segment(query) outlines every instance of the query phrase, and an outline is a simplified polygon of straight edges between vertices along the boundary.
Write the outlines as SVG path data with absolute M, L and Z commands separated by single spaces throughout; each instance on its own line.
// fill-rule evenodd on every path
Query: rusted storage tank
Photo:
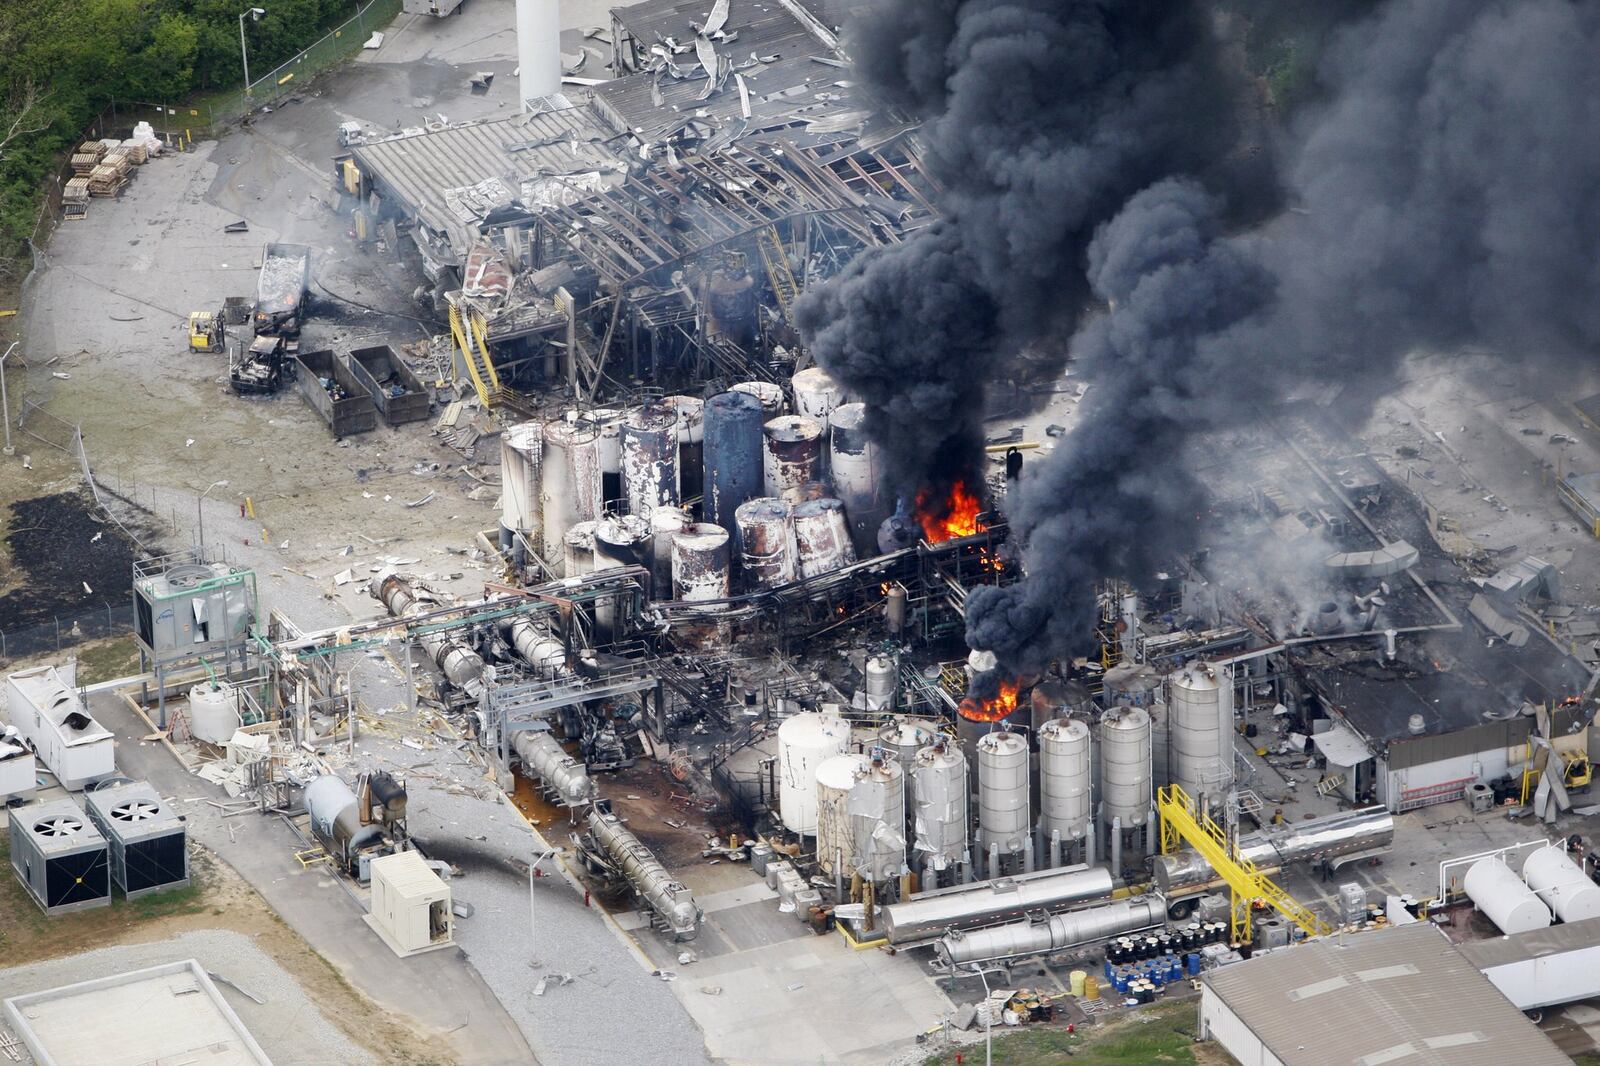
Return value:
M 749 381 L 730 385 L 730 391 L 745 393 L 756 397 L 761 405 L 763 413 L 762 424 L 786 412 L 786 402 L 783 389 L 775 383 L 763 381 Z
M 879 462 L 875 446 L 866 432 L 866 407 L 860 403 L 847 403 L 834 408 L 830 418 L 829 445 L 830 472 L 837 496 L 844 504 L 853 544 L 858 558 L 867 558 L 876 552 L 878 530 L 889 514 L 889 508 L 881 498 L 879 487 Z
M 781 416 L 766 423 L 764 428 L 763 463 L 764 487 L 766 496 L 782 498 L 788 492 L 822 479 L 821 459 L 822 427 L 813 420 L 798 416 Z
M 545 560 L 554 565 L 562 559 L 566 544 L 565 535 L 576 523 L 596 521 L 601 511 L 601 464 L 598 433 L 592 425 L 578 421 L 554 420 L 544 424 L 541 472 L 542 537 Z
M 647 521 L 657 506 L 676 506 L 679 501 L 678 464 L 678 429 L 676 411 L 662 402 L 643 406 L 630 414 L 623 424 L 621 444 L 622 482 L 630 513 Z
M 724 600 L 729 594 L 730 539 L 725 529 L 709 523 L 696 523 L 673 536 L 672 557 L 673 598 L 684 601 Z
M 778 499 L 759 497 L 743 504 L 735 511 L 739 538 L 741 568 L 750 582 L 762 588 L 777 588 L 794 582 L 798 576 L 797 548 L 790 507 Z
M 635 515 L 605 515 L 595 525 L 594 570 L 601 570 L 621 566 L 650 566 L 650 525 L 643 519 Z
M 673 536 L 687 529 L 693 522 L 687 511 L 680 507 L 660 507 L 655 510 L 650 518 L 651 534 L 651 563 L 652 591 L 651 598 L 663 600 L 672 599 L 671 559 Z
M 593 521 L 584 521 L 575 524 L 568 529 L 563 540 L 564 567 L 563 572 L 565 577 L 578 577 L 592 572 L 595 568 L 596 530 L 597 523 Z
M 721 267 L 713 273 L 708 288 L 708 299 L 711 322 L 714 331 L 745 351 L 750 351 L 758 335 L 757 311 L 758 301 L 756 282 L 747 268 Z
M 809 578 L 832 572 L 855 562 L 855 552 L 850 538 L 843 502 L 826 498 L 803 502 L 793 510 L 793 526 L 799 571 L 801 578 Z

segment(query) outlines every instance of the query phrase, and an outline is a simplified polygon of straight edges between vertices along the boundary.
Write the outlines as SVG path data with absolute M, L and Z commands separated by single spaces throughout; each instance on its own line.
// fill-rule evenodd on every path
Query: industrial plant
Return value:
M 246 86 L 240 122 L 139 105 L 97 121 L 75 154 L 137 173 L 72 200 L 23 290 L 6 428 L 9 501 L 67 485 L 82 526 L 11 508 L 4 606 L 58 587 L 108 605 L 39 637 L 4 633 L 0 774 L 20 947 L 0 972 L 0 1053 L 17 1062 L 857 1063 L 1063 1061 L 1158 1032 L 1164 1061 L 1316 1064 L 1600 1062 L 1600 806 L 1590 798 L 1600 662 L 1596 408 L 1590 318 L 1549 295 L 1592 283 L 1592 257 L 1531 228 L 1577 208 L 1537 162 L 1578 136 L 1490 104 L 1524 76 L 1474 47 L 1526 39 L 1581 57 L 1600 23 L 1593 3 L 1427 14 L 1418 0 L 1318 5 L 641 0 L 610 9 L 556 0 L 371 0 L 328 40 Z M 1600 103 L 1576 56 L 1559 109 Z M 23 565 L 27 536 L 60 532 L 51 564 Z M 1422 43 L 1380 76 L 1374 41 Z M 1515 131 L 1518 159 L 1462 160 Z M 1551 202 L 1525 210 L 1495 201 L 1511 183 Z M 240 48 L 272 5 L 239 16 Z M 207 940 L 237 926 L 259 949 Z

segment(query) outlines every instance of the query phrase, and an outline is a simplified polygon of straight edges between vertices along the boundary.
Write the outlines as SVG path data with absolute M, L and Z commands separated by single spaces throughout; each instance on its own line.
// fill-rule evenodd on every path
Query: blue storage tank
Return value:
M 745 501 L 762 495 L 763 475 L 762 457 L 764 416 L 761 402 L 756 396 L 743 392 L 724 392 L 706 400 L 703 412 L 704 440 L 703 519 L 721 527 L 736 536 L 735 510 Z

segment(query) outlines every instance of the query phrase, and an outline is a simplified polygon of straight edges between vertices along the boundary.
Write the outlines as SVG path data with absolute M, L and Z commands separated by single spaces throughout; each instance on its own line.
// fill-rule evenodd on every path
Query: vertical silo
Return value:
M 1100 724 L 1101 806 L 1101 823 L 1105 826 L 1115 874 L 1120 863 L 1122 845 L 1136 841 L 1146 848 L 1145 829 L 1152 809 L 1151 724 L 1149 714 L 1143 708 L 1123 706 L 1106 713 Z
M 851 738 L 850 725 L 838 716 L 803 711 L 784 720 L 778 730 L 779 814 L 788 831 L 801 835 L 814 835 L 817 831 L 817 772 L 820 765 L 829 758 L 844 753 Z
M 763 481 L 763 426 L 765 420 L 759 399 L 749 393 L 731 391 L 711 397 L 706 403 L 703 414 L 704 454 L 702 515 L 707 522 L 721 526 L 731 534 L 736 532 L 734 514 L 739 505 L 762 494 Z
M 1181 786 L 1197 807 L 1214 808 L 1224 805 L 1234 783 L 1233 714 L 1232 677 L 1227 666 L 1193 662 L 1168 676 L 1168 771 L 1171 782 Z
M 689 500 L 702 496 L 703 491 L 704 431 L 704 416 L 705 400 L 690 396 L 668 396 L 662 402 L 673 412 L 677 431 L 678 453 L 678 501 Z
M 689 602 L 725 599 L 729 594 L 730 551 L 728 534 L 718 526 L 707 523 L 695 523 L 673 537 L 672 556 L 672 573 L 675 599 Z
M 879 487 L 879 462 L 875 446 L 866 432 L 866 406 L 861 403 L 847 403 L 834 408 L 831 416 L 829 434 L 829 455 L 831 476 L 835 492 L 844 504 L 852 541 L 859 558 L 866 558 L 876 553 L 878 529 L 889 515 L 889 508 L 882 499 Z
M 843 403 L 844 395 L 842 387 L 820 366 L 812 366 L 792 376 L 791 383 L 797 414 L 817 422 L 826 432 L 832 412 Z
M 647 520 L 657 506 L 675 506 L 679 501 L 677 416 L 674 409 L 661 402 L 644 406 L 631 413 L 622 426 L 621 453 L 622 482 L 630 513 Z
M 969 805 L 967 761 L 958 746 L 941 740 L 920 750 L 911 767 L 912 824 L 915 843 L 914 863 L 922 872 L 922 889 L 926 891 L 938 886 L 939 874 L 968 860 Z
M 650 517 L 651 539 L 651 551 L 652 599 L 669 600 L 673 597 L 671 574 L 671 554 L 674 535 L 688 528 L 692 521 L 687 511 L 680 507 L 657 507 Z
M 1038 728 L 1040 775 L 1040 830 L 1048 855 L 1047 867 L 1063 862 L 1062 848 L 1076 859 L 1087 838 L 1093 814 L 1091 789 L 1092 767 L 1090 730 L 1085 722 L 1075 719 L 1052 719 Z
M 1029 749 L 1027 741 L 1018 734 L 1003 730 L 984 734 L 977 743 L 979 810 L 978 824 L 981 845 L 988 858 L 987 877 L 999 876 L 1004 866 L 1011 865 L 1015 871 L 1017 857 L 1023 856 L 1023 866 L 1031 866 L 1031 808 L 1029 792 Z
M 763 430 L 763 475 L 765 496 L 783 498 L 791 493 L 800 494 L 808 484 L 819 481 L 821 477 L 821 426 L 813 420 L 798 416 L 781 416 L 766 423 Z
M 905 867 L 906 853 L 903 827 L 905 820 L 905 777 L 898 763 L 853 753 L 830 757 L 817 768 L 818 804 L 817 827 L 818 858 L 823 871 L 839 880 L 846 874 L 857 874 L 869 881 L 882 882 L 899 876 Z
M 507 427 L 501 435 L 501 513 L 502 547 L 509 547 L 514 534 L 521 533 L 529 545 L 542 552 L 541 535 L 541 466 L 543 430 L 539 422 L 526 422 Z
M 766 422 L 785 413 L 786 403 L 782 387 L 775 383 L 763 381 L 750 381 L 730 385 L 730 391 L 751 395 L 757 399 L 761 406 L 763 412 L 762 423 Z
M 546 561 L 553 565 L 563 557 L 566 533 L 575 524 L 597 520 L 601 512 L 601 466 L 598 434 L 594 427 L 584 422 L 554 420 L 544 424 L 541 489 L 543 523 L 542 536 Z

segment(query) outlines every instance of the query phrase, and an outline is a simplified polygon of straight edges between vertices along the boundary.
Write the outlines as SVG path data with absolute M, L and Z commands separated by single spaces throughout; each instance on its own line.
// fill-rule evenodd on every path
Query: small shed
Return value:
M 451 889 L 427 864 L 417 851 L 405 851 L 376 858 L 371 862 L 371 910 L 363 919 L 398 956 L 407 957 L 454 944 Z

